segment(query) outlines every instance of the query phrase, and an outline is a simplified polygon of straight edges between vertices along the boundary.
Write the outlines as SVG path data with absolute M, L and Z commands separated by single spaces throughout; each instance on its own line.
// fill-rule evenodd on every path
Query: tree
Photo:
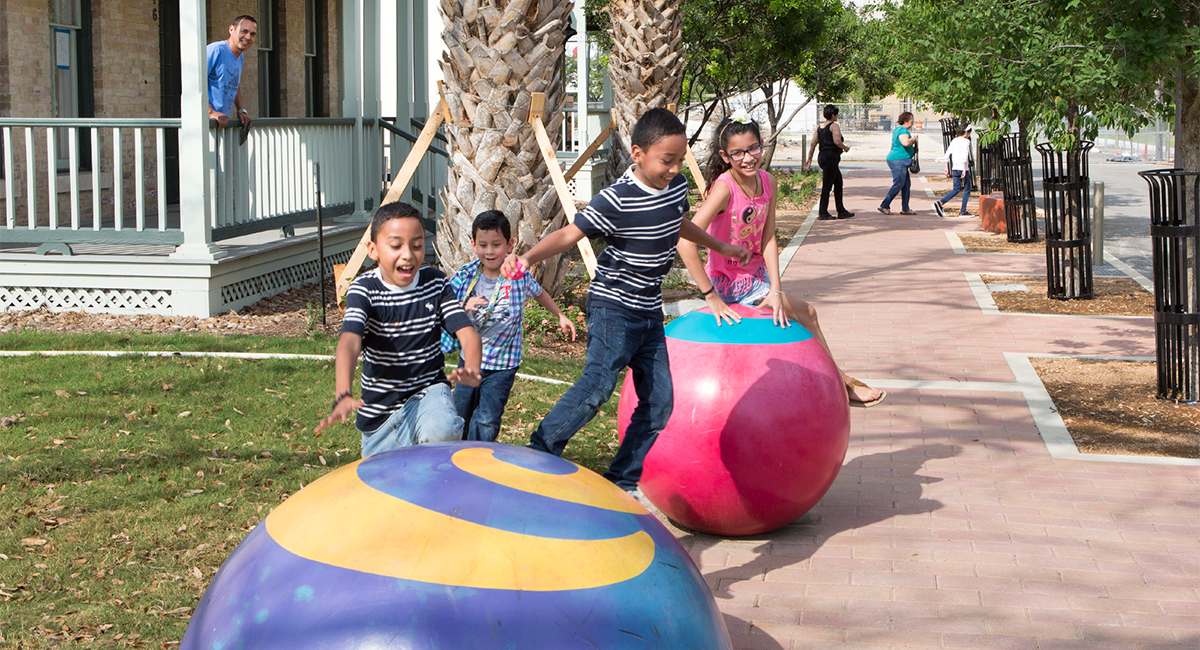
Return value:
M 889 84 L 884 77 L 873 72 L 881 67 L 867 64 L 876 51 L 868 37 L 868 22 L 838 0 L 684 0 L 684 32 L 688 50 L 684 100 L 702 111 L 702 122 L 706 122 L 733 97 L 754 93 L 749 109 L 766 117 L 764 164 L 769 166 L 778 137 L 795 115 L 815 97 L 841 97 L 857 85 L 882 90 Z M 809 98 L 799 106 L 787 111 L 787 94 L 798 86 Z M 699 131 L 691 136 L 693 144 L 699 136 Z
M 633 127 L 639 117 L 652 108 L 665 107 L 678 102 L 682 83 L 683 55 L 681 48 L 681 16 L 677 0 L 612 0 L 604 10 L 611 28 L 611 50 L 608 60 L 614 99 L 615 123 L 611 138 L 611 151 L 606 174 L 609 183 L 619 178 L 632 162 L 630 143 Z
M 446 207 L 436 245 L 439 258 L 452 269 L 474 258 L 469 243 L 473 218 L 484 210 L 500 209 L 513 224 L 517 249 L 529 249 L 546 233 L 562 227 L 566 220 L 528 121 L 532 92 L 546 93 L 547 130 L 552 140 L 558 137 L 565 97 L 562 84 L 565 31 L 572 4 L 547 0 L 515 0 L 506 4 L 489 0 L 442 0 L 441 7 L 446 26 L 443 35 L 447 50 L 441 63 L 446 87 L 445 98 L 451 115 L 446 126 L 452 158 L 444 200 Z M 562 256 L 545 261 L 535 275 L 542 286 L 553 294 L 561 287 L 567 261 Z

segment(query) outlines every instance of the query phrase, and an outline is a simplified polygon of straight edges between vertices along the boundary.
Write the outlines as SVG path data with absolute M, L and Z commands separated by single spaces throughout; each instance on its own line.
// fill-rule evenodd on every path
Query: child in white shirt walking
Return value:
M 946 156 L 950 161 L 953 180 L 953 190 L 940 200 L 933 203 L 933 208 L 939 217 L 947 217 L 943 206 L 962 191 L 962 195 L 960 212 L 957 216 L 961 218 L 974 216 L 967 212 L 971 188 L 970 169 L 969 165 L 971 141 L 970 134 L 974 127 L 970 126 L 959 126 L 956 131 L 956 136 L 947 149 Z

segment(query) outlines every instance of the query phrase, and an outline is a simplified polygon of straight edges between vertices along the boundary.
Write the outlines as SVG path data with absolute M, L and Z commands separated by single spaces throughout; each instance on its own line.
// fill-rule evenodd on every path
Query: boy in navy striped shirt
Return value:
M 684 126 L 672 112 L 656 107 L 637 121 L 630 140 L 634 164 L 612 185 L 600 192 L 570 225 L 546 236 L 525 255 L 507 257 L 503 272 L 510 277 L 547 258 L 566 251 L 584 237 L 605 239 L 607 246 L 598 257 L 598 266 L 588 294 L 588 350 L 583 376 L 560 399 L 532 436 L 528 446 L 560 456 L 570 438 L 591 420 L 611 395 L 622 368 L 631 368 L 639 402 L 625 436 L 605 476 L 646 505 L 638 486 L 645 456 L 673 411 L 673 391 L 664 332 L 661 281 L 672 267 L 677 242 L 680 236 L 746 263 L 751 255 L 745 248 L 718 240 L 683 217 L 689 209 L 686 178 L 680 173 L 687 150 Z
M 481 342 L 477 332 L 462 309 L 446 276 L 434 267 L 423 267 L 425 246 L 424 227 L 416 210 L 406 203 L 393 203 L 381 206 L 372 219 L 368 254 L 379 266 L 353 281 L 346 297 L 347 306 L 335 362 L 335 399 L 332 413 L 317 426 L 317 432 L 336 421 L 344 421 L 357 409 L 356 425 L 362 434 L 362 457 L 408 445 L 461 439 L 463 420 L 455 411 L 439 335 L 443 329 L 455 335 L 462 344 L 465 364 L 451 373 L 450 380 L 476 387 L 480 380 Z M 363 360 L 361 401 L 353 398 L 351 387 L 360 352 Z

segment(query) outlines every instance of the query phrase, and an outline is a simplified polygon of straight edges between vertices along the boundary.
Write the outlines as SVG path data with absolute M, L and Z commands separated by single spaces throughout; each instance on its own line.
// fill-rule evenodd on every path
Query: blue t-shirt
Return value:
M 688 183 L 682 174 L 676 176 L 665 189 L 658 190 L 639 182 L 630 167 L 621 178 L 595 196 L 586 208 L 577 215 L 574 223 L 588 238 L 603 238 L 608 245 L 598 256 L 596 273 L 588 294 L 588 306 L 622 309 L 648 315 L 661 314 L 662 306 L 661 282 L 672 267 L 682 219 L 689 208 L 687 197 Z
M 893 130 L 892 137 L 892 146 L 885 160 L 897 160 L 911 158 L 914 151 L 912 145 L 906 146 L 902 145 L 900 139 L 901 134 L 912 137 L 907 127 L 898 126 Z
M 231 116 L 234 109 L 234 103 L 240 82 L 243 66 L 244 54 L 235 56 L 232 52 L 227 41 L 211 42 L 207 47 L 208 91 L 210 107 L 215 111 Z

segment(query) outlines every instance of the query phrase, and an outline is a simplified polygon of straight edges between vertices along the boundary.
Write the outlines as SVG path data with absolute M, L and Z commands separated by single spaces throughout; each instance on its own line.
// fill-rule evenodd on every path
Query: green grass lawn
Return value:
M 326 472 L 359 458 L 360 436 L 351 425 L 338 425 L 314 436 L 312 426 L 328 412 L 333 389 L 332 361 L 123 357 L 0 357 L 0 419 L 0 633 L 0 648 L 47 648 L 75 639 L 104 647 L 172 647 L 182 636 L 192 610 L 222 561 L 273 507 Z M 121 349 L 331 353 L 333 338 L 325 341 L 183 335 L 55 335 L 25 332 L 0 336 L 0 349 Z M 520 445 L 567 387 L 518 379 L 506 413 L 501 441 Z M 564 457 L 602 472 L 616 447 L 616 399 L 572 443 Z M 572 381 L 581 373 L 582 361 L 528 357 L 522 372 Z

